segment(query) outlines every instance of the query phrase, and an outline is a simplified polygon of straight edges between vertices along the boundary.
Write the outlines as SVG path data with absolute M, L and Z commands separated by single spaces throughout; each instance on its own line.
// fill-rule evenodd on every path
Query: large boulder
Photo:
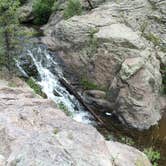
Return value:
M 159 95 L 158 95 L 161 85 L 161 75 L 159 71 L 159 62 L 155 60 L 153 56 L 148 58 L 145 62 L 139 58 L 129 58 L 124 61 L 121 68 L 119 76 L 115 78 L 110 88 L 109 96 L 110 100 L 115 102 L 115 111 L 119 118 L 124 124 L 128 124 L 128 126 L 140 129 L 140 130 L 147 129 L 151 126 L 156 124 L 161 117 L 160 112 Z
M 107 142 L 108 147 L 110 152 L 112 153 L 114 160 L 114 165 L 119 166 L 149 166 L 149 162 L 145 159 L 145 156 L 136 149 L 131 147 L 127 145 L 124 145 L 120 143 L 116 142 L 109 142 L 111 141 Z M 132 160 L 129 160 L 130 159 Z
M 145 155 L 134 148 L 115 142 L 108 142 L 98 133 L 96 129 L 89 125 L 82 124 L 74 121 L 69 117 L 68 117 L 61 111 L 57 109 L 55 104 L 49 100 L 40 98 L 33 93 L 28 87 L 21 82 L 17 83 L 17 88 L 8 87 L 8 82 L 0 81 L 0 166 L 11 166 L 15 165 L 26 166 L 34 165 L 41 166 L 69 166 L 73 165 L 78 166 L 113 166 L 115 161 L 117 166 L 121 166 L 125 163 L 132 163 L 131 166 L 134 166 L 137 161 L 141 162 L 145 166 L 152 166 Z M 118 153 L 118 157 L 114 162 L 114 158 Z
M 63 61 L 66 67 L 64 69 L 69 77 L 76 76 L 81 80 L 82 78 L 105 88 L 108 93 L 106 100 L 111 103 L 115 103 L 115 105 L 110 104 L 108 110 L 112 110 L 112 105 L 115 114 L 118 116 L 121 121 L 127 125 L 141 130 L 146 129 L 153 125 L 157 124 L 161 116 L 160 102 L 157 101 L 160 97 L 160 91 L 162 83 L 162 79 L 160 71 L 160 65 L 165 63 L 165 50 L 164 48 L 166 44 L 165 38 L 165 1 L 153 0 L 120 0 L 105 3 L 92 11 L 81 16 L 75 16 L 67 20 L 62 20 L 56 24 L 51 24 L 54 19 L 53 16 L 48 25 L 44 30 L 46 36 L 41 40 L 53 50 L 60 51 L 60 57 Z M 101 100 L 93 98 L 96 106 L 101 108 Z M 86 101 L 92 98 L 86 98 Z
M 19 12 L 19 19 L 21 23 L 26 23 L 31 22 L 34 18 L 32 6 L 33 6 L 33 0 L 27 0 L 27 2 L 20 7 Z

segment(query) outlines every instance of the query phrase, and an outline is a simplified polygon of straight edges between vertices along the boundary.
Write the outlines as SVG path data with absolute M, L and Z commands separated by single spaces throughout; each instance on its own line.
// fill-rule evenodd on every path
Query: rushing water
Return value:
M 49 52 L 46 48 L 42 46 L 39 46 L 35 48 L 28 49 L 25 54 L 31 58 L 38 72 L 38 73 L 40 80 L 38 80 L 38 84 L 42 87 L 42 91 L 46 94 L 48 98 L 52 100 L 58 105 L 63 104 L 72 115 L 73 119 L 79 122 L 88 123 L 92 122 L 89 120 L 92 117 L 89 113 L 84 110 L 83 106 L 81 106 L 78 100 L 65 89 L 61 84 L 59 80 L 59 78 L 61 78 L 66 79 L 63 77 L 63 73 L 59 64 L 55 59 L 53 59 Z M 17 65 L 19 69 L 25 77 L 27 75 L 26 72 L 20 64 L 22 64 L 18 62 Z

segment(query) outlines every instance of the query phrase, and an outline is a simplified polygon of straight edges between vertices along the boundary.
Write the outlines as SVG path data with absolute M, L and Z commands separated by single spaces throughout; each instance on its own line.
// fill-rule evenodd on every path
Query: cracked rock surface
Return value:
M 35 95 L 31 89 L 30 89 L 23 83 L 17 80 L 16 88 L 9 87 L 7 82 L 0 80 L 0 166 L 15 166 L 13 165 L 21 166 L 72 166 L 112 166 L 115 164 L 118 166 L 124 166 L 124 163 L 129 163 L 130 166 L 134 166 L 136 162 L 140 162 L 145 166 L 152 166 L 144 154 L 136 149 L 116 142 L 107 141 L 98 133 L 96 129 L 89 125 L 82 124 L 74 121 L 69 117 L 68 117 L 61 111 L 56 108 L 55 104 L 48 100 Z M 118 157 L 114 162 L 113 159 L 118 153 Z

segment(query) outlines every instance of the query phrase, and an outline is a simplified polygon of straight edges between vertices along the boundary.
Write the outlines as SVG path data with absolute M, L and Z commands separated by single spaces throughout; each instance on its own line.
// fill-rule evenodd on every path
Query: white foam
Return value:
M 41 80 L 42 81 L 38 82 L 41 86 L 44 93 L 46 93 L 47 97 L 50 99 L 51 99 L 57 103 L 63 103 L 69 112 L 71 112 L 73 116 L 73 119 L 79 122 L 86 123 L 90 123 L 89 117 L 90 117 L 89 113 L 84 111 L 83 107 L 79 104 L 78 100 L 72 95 L 61 85 L 59 81 L 59 77 L 63 77 L 63 74 L 61 69 L 57 62 L 53 60 L 51 56 L 46 49 L 40 47 L 32 50 L 28 50 L 28 54 L 32 59 L 37 69 L 40 76 Z M 57 75 L 53 74 L 49 69 L 51 66 L 52 65 L 54 66 L 54 70 L 56 70 Z M 54 91 L 58 92 L 59 95 L 57 96 L 54 95 Z

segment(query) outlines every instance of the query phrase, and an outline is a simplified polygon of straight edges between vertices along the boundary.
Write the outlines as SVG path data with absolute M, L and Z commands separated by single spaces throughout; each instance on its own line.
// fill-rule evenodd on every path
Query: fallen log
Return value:
M 105 124 L 99 116 L 95 114 L 95 112 L 87 106 L 84 102 L 82 98 L 73 88 L 65 79 L 61 78 L 59 78 L 60 83 L 65 87 L 68 92 L 76 97 L 76 98 L 85 109 L 86 110 L 91 113 L 96 120 L 97 121 L 101 124 L 99 125 L 101 125 L 108 130 L 110 130 Z

